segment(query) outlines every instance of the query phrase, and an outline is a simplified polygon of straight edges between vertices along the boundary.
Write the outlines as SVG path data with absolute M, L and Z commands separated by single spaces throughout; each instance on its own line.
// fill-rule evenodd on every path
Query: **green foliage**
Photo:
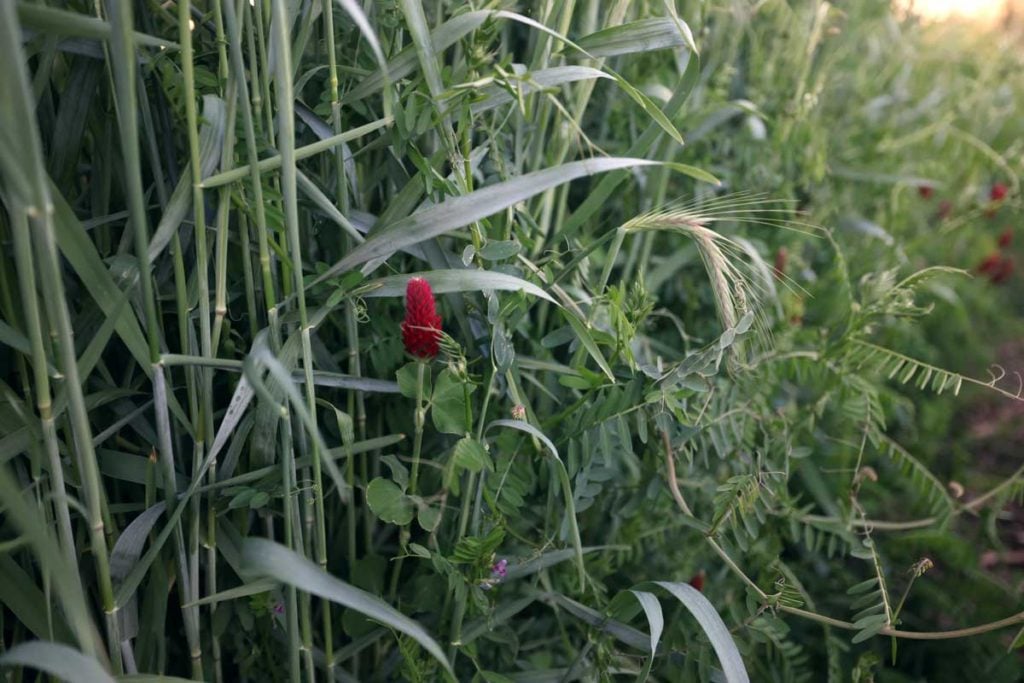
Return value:
M 0 11 L 0 413 L 0 665 L 14 681 L 35 676 L 96 680 L 534 680 L 1017 680 L 1024 613 L 1013 614 L 1020 571 L 999 559 L 1016 549 L 1024 477 L 1014 425 L 1021 404 L 1020 235 L 1024 91 L 1018 25 L 982 35 L 966 24 L 927 25 L 879 0 L 844 3 L 724 0 L 490 3 L 233 0 L 163 3 L 22 0 Z M 436 359 L 411 359 L 402 348 L 403 294 L 411 276 L 430 282 L 444 326 Z

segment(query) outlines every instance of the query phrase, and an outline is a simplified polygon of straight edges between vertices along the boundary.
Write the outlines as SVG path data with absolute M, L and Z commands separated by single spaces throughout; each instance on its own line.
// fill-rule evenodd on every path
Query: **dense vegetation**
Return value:
M 14 680 L 33 680 L 35 668 L 72 681 L 156 680 L 156 674 L 208 680 L 529 681 L 613 680 L 1018 680 L 1024 639 L 1019 552 L 1024 545 L 1021 310 L 1024 294 L 1012 260 L 1021 240 L 1019 175 L 1024 167 L 1024 60 L 1013 27 L 986 34 L 896 16 L 885 1 L 583 1 L 259 0 L 0 2 L 0 391 L 0 664 Z

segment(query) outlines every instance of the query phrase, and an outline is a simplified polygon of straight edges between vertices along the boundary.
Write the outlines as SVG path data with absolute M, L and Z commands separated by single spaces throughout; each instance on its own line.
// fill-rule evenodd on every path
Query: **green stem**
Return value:
M 416 406 L 414 416 L 414 439 L 408 495 L 413 496 L 417 495 L 417 488 L 421 454 L 422 439 L 426 412 L 423 405 L 424 381 L 426 366 L 426 362 L 418 360 L 417 365 L 416 396 Z
M 49 321 L 55 328 L 55 346 L 59 350 L 60 364 L 69 397 L 69 417 L 80 474 L 90 541 L 102 607 L 107 618 L 107 644 L 113 670 L 120 674 L 122 667 L 120 643 L 102 512 L 101 481 L 81 379 L 78 371 L 73 329 L 63 281 L 63 273 L 58 257 L 53 204 L 43 158 L 42 143 L 32 102 L 25 60 L 20 58 L 21 32 L 13 3 L 1 3 L 0 8 L 0 42 L 17 50 L 18 58 L 6 66 L 8 99 L 5 103 L 7 120 L 20 119 L 23 125 L 19 133 L 20 147 L 27 152 L 18 162 L 22 169 L 25 192 L 6 192 L 5 199 L 9 213 L 27 218 L 35 253 L 35 263 L 39 265 L 39 284 Z M 92 638 L 80 643 L 89 654 L 96 654 Z M 45 364 L 35 372 L 47 371 Z M 19 218 L 22 228 L 27 224 Z
M 261 176 L 257 163 L 259 159 L 255 131 L 254 116 L 250 102 L 249 91 L 242 54 L 240 32 L 234 7 L 229 1 L 224 7 L 224 17 L 229 46 L 230 65 L 234 74 L 234 80 L 238 83 L 246 151 L 249 162 L 248 169 L 252 195 L 261 279 L 265 307 L 268 311 L 276 305 L 276 290 L 271 267 L 272 266 Z M 259 8 L 253 10 L 259 15 Z M 254 97 L 259 98 L 258 90 Z
M 298 307 L 301 341 L 301 354 L 305 380 L 306 406 L 309 412 L 311 450 L 315 482 L 316 512 L 322 520 L 324 508 L 319 439 L 314 435 L 317 429 L 315 385 L 313 381 L 313 357 L 311 345 L 311 333 L 305 297 L 303 258 L 299 225 L 297 191 L 297 162 L 295 144 L 293 73 L 290 47 L 291 39 L 285 2 L 273 2 L 275 37 L 280 48 L 277 62 L 275 85 L 279 124 L 278 146 L 281 154 L 281 183 L 284 206 L 284 220 L 291 261 L 291 270 Z M 303 647 L 309 676 L 314 676 L 312 665 L 312 639 L 309 621 L 309 601 L 303 599 Z M 293 681 L 297 676 L 297 671 L 292 670 Z M 325 556 L 325 538 L 322 550 Z
M 29 229 L 24 212 L 16 212 L 12 217 L 16 264 L 26 328 L 29 334 L 36 403 L 42 428 L 43 438 L 48 458 L 62 550 L 70 565 L 76 569 L 75 576 L 79 575 L 76 549 L 71 524 L 58 441 L 52 407 L 52 398 L 47 367 L 48 363 L 43 342 L 41 320 L 37 296 L 35 269 L 32 255 Z

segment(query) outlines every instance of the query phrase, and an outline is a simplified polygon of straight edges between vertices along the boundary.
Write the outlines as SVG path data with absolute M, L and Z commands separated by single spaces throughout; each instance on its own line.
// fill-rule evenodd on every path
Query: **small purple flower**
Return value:
M 283 601 L 277 601 L 273 606 L 272 610 L 275 615 L 280 615 L 284 614 L 285 610 L 285 606 Z
M 507 559 L 502 559 L 491 566 L 491 574 L 492 578 L 500 580 L 504 579 L 507 575 L 507 569 L 508 563 Z

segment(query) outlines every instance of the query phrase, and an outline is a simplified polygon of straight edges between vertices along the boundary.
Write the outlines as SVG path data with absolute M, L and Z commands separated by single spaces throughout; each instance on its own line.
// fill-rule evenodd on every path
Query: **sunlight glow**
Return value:
M 1005 17 L 1012 7 L 1020 11 L 1021 3 L 1017 0 L 894 0 L 894 5 L 902 12 L 915 14 L 926 21 L 968 20 L 989 24 L 995 23 Z

